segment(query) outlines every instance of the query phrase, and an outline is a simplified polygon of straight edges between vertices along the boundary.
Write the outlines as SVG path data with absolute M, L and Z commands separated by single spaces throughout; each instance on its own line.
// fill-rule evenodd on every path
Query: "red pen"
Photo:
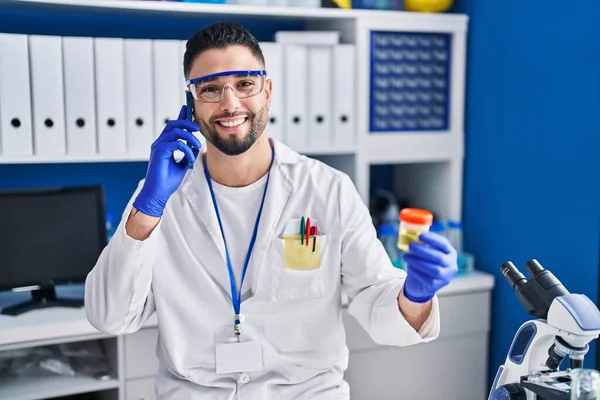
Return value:
M 305 235 L 306 237 L 306 246 L 308 246 L 310 233 L 311 231 L 310 218 L 307 218 L 306 223 Z

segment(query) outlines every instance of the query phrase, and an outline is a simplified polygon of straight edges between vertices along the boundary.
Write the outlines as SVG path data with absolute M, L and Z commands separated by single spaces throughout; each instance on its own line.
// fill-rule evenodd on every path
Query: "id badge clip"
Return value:
M 257 324 L 247 320 L 240 314 L 234 323 L 223 326 L 219 328 L 215 331 L 214 338 L 216 349 L 216 373 L 219 374 L 260 371 L 264 370 L 262 346 L 262 330 Z

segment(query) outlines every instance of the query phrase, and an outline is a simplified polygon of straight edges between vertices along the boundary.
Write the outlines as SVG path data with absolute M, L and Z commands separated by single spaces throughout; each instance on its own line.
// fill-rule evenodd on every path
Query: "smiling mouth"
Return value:
M 245 117 L 229 120 L 220 120 L 216 121 L 216 124 L 226 128 L 235 128 L 243 124 L 249 118 Z

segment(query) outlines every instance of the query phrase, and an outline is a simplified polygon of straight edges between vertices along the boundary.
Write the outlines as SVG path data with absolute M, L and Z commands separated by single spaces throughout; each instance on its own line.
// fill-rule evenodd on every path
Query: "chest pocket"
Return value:
M 308 243 L 301 240 L 300 235 L 292 235 L 275 238 L 274 244 L 276 251 L 272 267 L 274 270 L 272 275 L 273 279 L 272 285 L 274 294 L 278 301 L 290 301 L 316 299 L 323 297 L 328 286 L 328 269 L 326 263 L 329 251 L 328 240 L 328 235 L 322 234 L 315 237 L 309 237 Z

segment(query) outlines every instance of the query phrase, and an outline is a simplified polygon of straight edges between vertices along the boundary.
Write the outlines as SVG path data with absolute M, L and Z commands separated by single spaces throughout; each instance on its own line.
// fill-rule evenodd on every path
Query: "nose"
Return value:
M 235 94 L 233 88 L 227 84 L 223 89 L 222 97 L 221 102 L 221 110 L 226 111 L 232 113 L 239 108 L 241 104 L 239 100 Z

